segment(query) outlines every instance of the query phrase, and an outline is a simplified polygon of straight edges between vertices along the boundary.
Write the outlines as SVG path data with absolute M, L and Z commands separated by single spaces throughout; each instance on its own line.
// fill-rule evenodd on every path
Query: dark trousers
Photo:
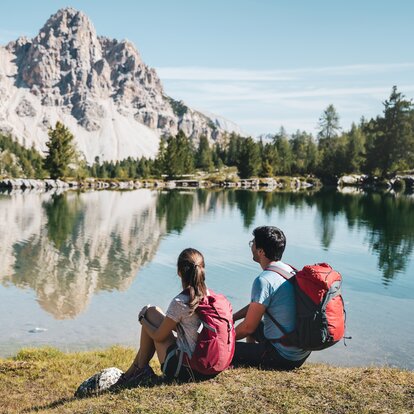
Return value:
M 307 357 L 301 360 L 295 361 L 289 360 L 280 355 L 279 353 L 269 340 L 264 337 L 264 326 L 262 321 L 256 330 L 252 335 L 257 342 L 257 343 L 236 342 L 235 352 L 232 363 L 235 367 L 240 366 L 259 366 L 265 369 L 272 369 L 291 370 L 300 367 L 305 361 Z

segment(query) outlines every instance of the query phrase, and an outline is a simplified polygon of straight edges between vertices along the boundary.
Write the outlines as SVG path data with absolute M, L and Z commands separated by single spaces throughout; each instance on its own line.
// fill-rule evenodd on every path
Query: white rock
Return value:
M 107 368 L 101 371 L 84 381 L 78 388 L 75 393 L 75 396 L 79 398 L 95 395 L 99 394 L 109 389 L 113 385 L 117 382 L 123 373 L 121 370 L 115 367 L 110 367 L 112 368 Z

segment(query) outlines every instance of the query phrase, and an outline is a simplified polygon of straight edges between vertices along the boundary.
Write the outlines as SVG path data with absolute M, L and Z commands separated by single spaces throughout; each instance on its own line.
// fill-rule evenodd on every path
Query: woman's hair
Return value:
M 189 297 L 189 305 L 191 312 L 194 312 L 202 298 L 207 295 L 207 289 L 205 283 L 205 264 L 203 255 L 195 249 L 191 248 L 187 248 L 180 253 L 177 262 L 177 268 L 182 280 L 182 287 L 188 291 Z

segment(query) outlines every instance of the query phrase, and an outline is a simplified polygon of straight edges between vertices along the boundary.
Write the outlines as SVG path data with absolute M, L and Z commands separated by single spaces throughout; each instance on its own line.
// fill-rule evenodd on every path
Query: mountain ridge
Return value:
M 0 132 L 10 134 L 27 147 L 32 145 L 41 152 L 46 152 L 47 130 L 59 120 L 64 123 L 74 134 L 78 148 L 90 164 L 97 156 L 102 161 L 114 161 L 129 157 L 154 157 L 157 151 L 160 137 L 164 135 L 176 135 L 180 129 L 195 142 L 204 134 L 212 142 L 219 140 L 226 134 L 226 128 L 235 128 L 234 124 L 220 122 L 166 95 L 156 70 L 146 65 L 132 42 L 98 36 L 92 23 L 84 13 L 69 7 L 60 10 L 49 18 L 34 38 L 21 37 L 0 48 Z

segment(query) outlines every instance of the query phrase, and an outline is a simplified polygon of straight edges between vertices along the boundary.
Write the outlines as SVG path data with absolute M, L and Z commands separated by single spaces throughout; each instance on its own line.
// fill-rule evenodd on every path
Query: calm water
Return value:
M 341 365 L 389 365 L 414 369 L 414 197 L 373 194 L 343 194 L 334 192 L 304 193 L 276 193 L 241 191 L 224 191 L 160 192 L 148 190 L 137 190 L 132 192 L 42 193 L 0 194 L 0 356 L 12 355 L 23 346 L 53 345 L 64 350 L 83 350 L 115 344 L 135 345 L 139 337 L 136 315 L 141 306 L 148 303 L 157 304 L 165 309 L 172 297 L 181 290 L 175 270 L 176 257 L 183 248 L 191 246 L 203 252 L 206 259 L 208 285 L 227 295 L 236 309 L 247 304 L 253 279 L 259 272 L 258 265 L 252 261 L 248 244 L 254 227 L 265 224 L 277 225 L 286 232 L 288 243 L 284 259 L 297 267 L 326 260 L 342 273 L 344 281 L 344 297 L 347 309 L 347 334 L 354 338 L 345 345 L 341 343 L 328 350 L 313 353 L 312 360 Z

